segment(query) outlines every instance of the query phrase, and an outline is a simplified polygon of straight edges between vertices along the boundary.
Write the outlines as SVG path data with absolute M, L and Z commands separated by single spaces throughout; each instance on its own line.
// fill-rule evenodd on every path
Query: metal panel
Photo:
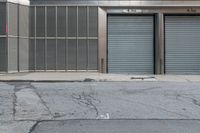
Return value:
M 98 68 L 98 40 L 89 40 L 88 51 L 88 70 L 97 70 Z
M 39 6 L 37 7 L 36 8 L 36 36 L 39 37 L 44 37 L 45 35 L 45 7 L 41 6 L 42 7 Z
M 29 68 L 29 39 L 25 39 L 21 38 L 19 40 L 19 52 L 18 50 L 19 54 L 19 70 L 21 71 L 28 70 Z
M 66 35 L 66 7 L 58 7 L 57 10 L 57 36 L 60 37 L 65 37 Z
M 35 40 L 34 39 L 30 39 L 29 48 L 29 70 L 35 70 Z
M 71 37 L 76 37 L 77 35 L 77 7 L 68 7 L 68 36 Z
M 89 7 L 89 37 L 97 37 L 98 35 L 98 8 L 96 7 Z
M 6 35 L 6 3 L 0 3 L 0 35 Z
M 47 36 L 50 37 L 55 37 L 56 35 L 56 8 L 52 6 L 53 7 L 47 7 Z
M 154 56 L 153 44 L 154 32 L 153 27 L 154 23 L 153 16 L 109 16 L 108 19 L 108 72 L 111 73 L 124 73 L 145 74 L 153 74 L 154 72 L 154 61 L 153 54 Z
M 8 71 L 18 71 L 18 39 L 16 38 L 8 38 Z
M 32 7 L 31 5 L 30 10 L 30 17 L 29 15 L 30 21 L 29 30 L 30 34 L 29 32 L 30 37 L 34 37 L 35 35 L 35 7 Z
M 77 64 L 77 69 L 80 70 L 87 70 L 87 40 L 78 40 L 78 46 L 77 53 L 78 51 Z
M 78 10 L 78 36 L 81 37 L 87 37 L 87 7 L 79 7 Z
M 129 6 L 140 7 L 175 7 L 179 6 L 184 7 L 198 7 L 200 4 L 199 0 L 31 0 L 31 4 L 36 5 L 44 5 L 46 4 L 51 5 L 55 4 L 64 5 L 76 5 L 74 6 L 81 5 L 98 6 L 104 6 L 125 7 Z
M 66 68 L 66 40 L 64 39 L 60 39 L 58 40 L 57 41 L 57 70 L 65 70 Z
M 166 56 L 166 63 L 165 70 L 167 74 L 200 74 L 200 22 L 200 16 L 166 16 L 165 19 L 165 44 L 166 52 L 165 50 Z
M 47 40 L 47 51 L 46 49 L 47 53 L 47 58 L 46 56 L 47 62 L 47 70 L 56 70 L 56 40 L 52 39 L 48 39 L 50 40 Z
M 77 70 L 77 40 L 68 40 L 68 62 L 67 67 L 68 65 L 68 70 Z
M 7 49 L 6 38 L 0 38 L 0 72 L 2 71 L 6 72 L 4 71 L 7 71 Z
M 8 19 L 9 19 L 8 23 L 9 31 L 8 30 L 9 35 L 18 36 L 18 5 L 16 4 L 8 3 L 9 12 L 8 15 Z
M 25 6 L 19 5 L 19 36 L 28 37 L 29 35 L 29 7 Z
M 36 70 L 45 70 L 45 40 L 43 39 L 37 39 L 36 42 Z

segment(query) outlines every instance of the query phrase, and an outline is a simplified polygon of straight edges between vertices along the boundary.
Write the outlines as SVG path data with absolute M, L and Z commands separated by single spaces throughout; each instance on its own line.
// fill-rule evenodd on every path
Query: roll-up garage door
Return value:
M 165 66 L 165 70 L 167 74 L 200 74 L 200 16 L 165 16 L 165 47 L 166 59 Z
M 124 73 L 145 74 L 153 74 L 154 72 L 154 47 L 153 43 L 154 33 L 154 20 L 153 16 L 133 16 L 112 15 L 108 16 L 108 72 L 111 73 Z

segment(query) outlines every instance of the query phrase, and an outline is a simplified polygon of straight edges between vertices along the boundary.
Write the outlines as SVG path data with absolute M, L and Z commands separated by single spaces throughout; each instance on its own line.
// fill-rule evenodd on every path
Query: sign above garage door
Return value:
M 108 18 L 108 72 L 111 73 L 123 73 L 144 74 L 153 74 L 154 72 L 154 21 L 154 17 L 152 16 L 148 16 L 118 15 L 109 15 Z

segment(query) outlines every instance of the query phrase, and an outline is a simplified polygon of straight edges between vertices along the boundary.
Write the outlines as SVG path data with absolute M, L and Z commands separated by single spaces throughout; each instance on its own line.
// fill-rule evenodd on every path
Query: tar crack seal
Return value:
M 94 93 L 90 92 L 91 93 L 87 93 L 83 91 L 81 94 L 76 94 L 74 93 L 71 95 L 72 99 L 76 100 L 76 103 L 77 101 L 79 105 L 83 105 L 90 108 L 91 109 L 95 111 L 96 115 L 97 118 L 99 116 L 99 112 L 98 109 L 95 104 L 101 103 L 100 102 L 100 100 L 99 100 L 94 97 Z

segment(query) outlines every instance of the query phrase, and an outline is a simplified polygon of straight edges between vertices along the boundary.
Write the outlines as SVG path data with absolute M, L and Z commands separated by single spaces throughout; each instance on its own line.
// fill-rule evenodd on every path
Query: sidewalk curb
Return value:
M 95 83 L 96 81 L 96 83 L 100 82 L 98 83 L 103 82 L 158 82 L 155 80 L 156 81 L 142 80 L 135 80 L 127 81 L 129 80 L 125 81 L 121 80 L 123 81 L 112 80 L 114 81 L 110 80 L 94 80 L 90 81 L 80 80 L 0 80 L 0 82 L 31 82 L 46 83 L 93 83 L 91 82 Z
M 86 82 L 82 80 L 0 80 L 0 82 L 53 82 L 51 83 L 56 82 Z M 96 82 L 98 81 L 94 81 L 92 82 Z

